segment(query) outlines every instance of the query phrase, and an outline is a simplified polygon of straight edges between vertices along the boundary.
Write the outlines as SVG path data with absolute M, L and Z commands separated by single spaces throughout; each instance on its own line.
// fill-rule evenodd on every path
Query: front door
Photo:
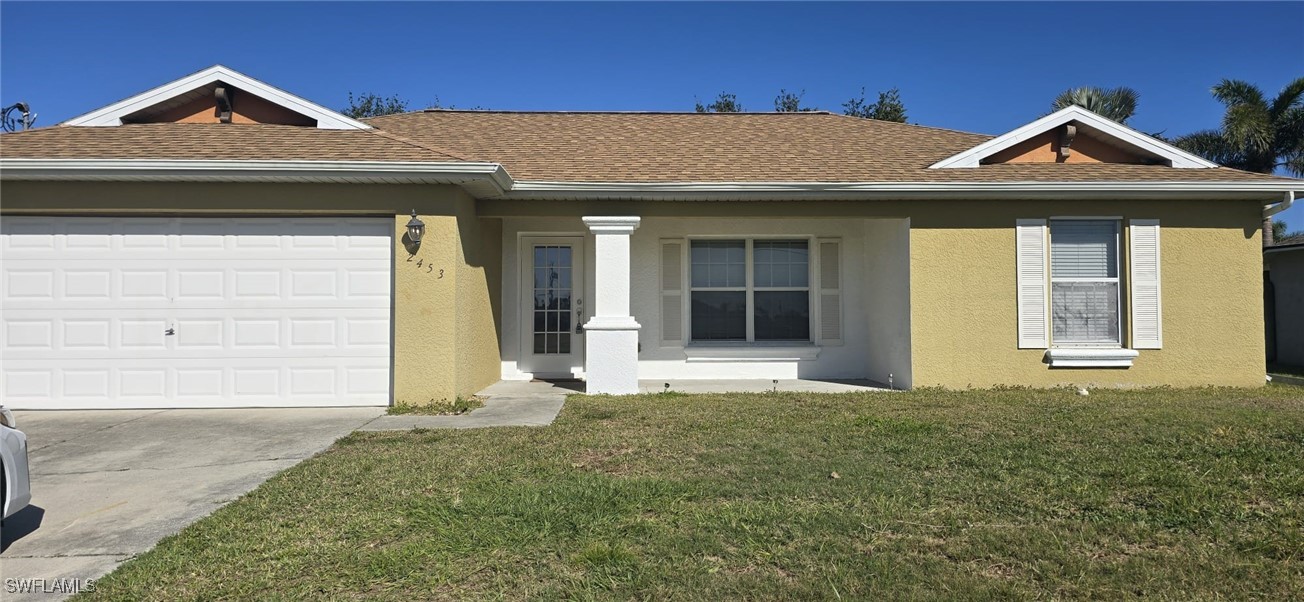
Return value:
M 573 378 L 583 372 L 583 336 L 581 326 L 587 313 L 583 298 L 583 239 L 579 237 L 533 237 L 523 239 L 522 326 L 522 371 L 533 374 L 535 378 Z

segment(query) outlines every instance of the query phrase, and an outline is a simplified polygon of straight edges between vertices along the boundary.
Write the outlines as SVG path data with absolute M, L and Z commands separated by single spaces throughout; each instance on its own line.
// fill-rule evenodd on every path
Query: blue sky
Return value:
M 1176 135 L 1217 125 L 1223 110 L 1208 91 L 1222 77 L 1245 79 L 1273 94 L 1304 70 L 1304 3 L 659 3 L 538 3 L 36 3 L 0 2 L 0 103 L 25 100 L 40 114 L 38 125 L 50 125 L 219 62 L 334 109 L 345 105 L 348 91 L 400 95 L 417 108 L 434 102 L 496 109 L 581 110 L 691 110 L 696 96 L 706 102 L 722 91 L 734 92 L 748 110 L 771 110 L 778 89 L 805 90 L 805 104 L 834 110 L 859 91 L 899 87 L 912 123 L 997 134 L 1043 115 L 1057 92 L 1074 85 L 1131 86 L 1141 93 L 1140 109 L 1130 124 L 1141 130 Z M 1303 206 L 1287 212 L 1285 219 L 1304 229 Z

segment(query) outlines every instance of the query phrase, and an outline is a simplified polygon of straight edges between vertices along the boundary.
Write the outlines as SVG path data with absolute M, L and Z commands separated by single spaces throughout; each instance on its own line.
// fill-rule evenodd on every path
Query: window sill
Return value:
M 758 362 L 781 361 L 807 361 L 816 359 L 821 351 L 820 347 L 813 344 L 791 343 L 691 343 L 683 348 L 688 362 Z
M 1133 361 L 1139 354 L 1137 350 L 1118 348 L 1097 348 L 1084 347 L 1080 348 L 1053 348 L 1046 351 L 1045 358 L 1046 362 L 1052 367 L 1085 368 L 1127 368 L 1132 367 Z

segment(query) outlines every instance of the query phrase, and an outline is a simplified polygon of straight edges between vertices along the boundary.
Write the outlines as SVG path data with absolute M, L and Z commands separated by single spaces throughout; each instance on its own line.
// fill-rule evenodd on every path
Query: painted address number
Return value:
M 424 267 L 424 273 L 431 274 L 437 274 L 437 279 L 443 279 L 445 271 L 442 267 L 436 271 L 434 268 L 433 263 L 426 263 L 423 259 L 414 255 L 410 255 L 405 262 L 414 263 L 416 268 L 420 269 Z

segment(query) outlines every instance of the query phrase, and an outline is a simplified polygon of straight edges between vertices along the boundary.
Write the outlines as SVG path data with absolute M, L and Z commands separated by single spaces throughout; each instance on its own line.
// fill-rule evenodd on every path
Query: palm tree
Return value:
M 1174 142 L 1177 146 L 1225 166 L 1260 173 L 1271 173 L 1281 167 L 1298 176 L 1304 176 L 1304 76 L 1290 83 L 1270 103 L 1258 87 L 1239 80 L 1224 80 L 1212 88 L 1213 97 L 1226 106 L 1221 130 L 1208 130 L 1197 132 L 1179 138 Z
M 1225 79 L 1212 88 L 1213 97 L 1226 106 L 1221 129 L 1200 131 L 1175 139 L 1175 145 L 1224 166 L 1259 173 L 1272 173 L 1281 167 L 1293 175 L 1304 177 L 1304 76 L 1291 82 L 1270 102 L 1259 88 L 1243 81 Z M 1268 217 L 1264 224 L 1264 245 L 1271 245 L 1273 240 L 1272 220 Z
M 1052 103 L 1052 111 L 1057 111 L 1072 105 L 1076 105 L 1117 122 L 1124 123 L 1135 114 L 1140 94 L 1131 88 L 1123 87 L 1108 89 L 1090 86 L 1067 89 L 1058 95 Z

